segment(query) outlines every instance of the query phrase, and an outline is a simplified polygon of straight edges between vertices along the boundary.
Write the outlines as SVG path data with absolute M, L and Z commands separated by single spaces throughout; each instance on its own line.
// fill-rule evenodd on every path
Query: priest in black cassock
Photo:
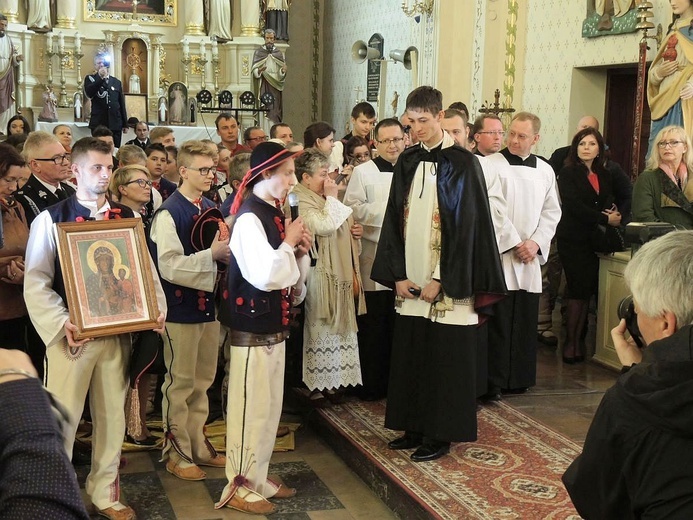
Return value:
M 388 444 L 391 449 L 416 449 L 410 458 L 417 462 L 437 459 L 449 452 L 451 442 L 475 441 L 477 437 L 476 406 L 476 373 L 477 327 L 506 292 L 490 211 L 484 176 L 478 161 L 471 153 L 457 146 L 449 135 L 442 130 L 442 93 L 431 87 L 418 87 L 407 98 L 407 119 L 420 144 L 406 150 L 397 161 L 379 243 L 371 275 L 372 280 L 396 289 L 396 315 L 385 425 L 389 429 L 405 431 L 404 435 Z

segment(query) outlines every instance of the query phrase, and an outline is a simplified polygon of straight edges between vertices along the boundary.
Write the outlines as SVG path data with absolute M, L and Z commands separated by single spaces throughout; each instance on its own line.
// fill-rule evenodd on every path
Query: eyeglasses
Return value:
M 200 175 L 204 177 L 210 174 L 216 174 L 217 170 L 215 167 L 206 167 L 200 168 L 188 167 L 184 167 L 187 169 L 198 171 Z
M 662 149 L 664 149 L 668 147 L 674 148 L 676 146 L 680 144 L 683 144 L 683 141 L 673 140 L 669 141 L 661 141 L 657 143 L 657 146 Z
M 503 131 L 479 131 L 478 134 L 485 134 L 490 135 L 501 136 L 505 135 L 505 132 Z
M 370 154 L 366 152 L 367 153 L 355 154 L 353 156 L 354 158 L 361 159 L 369 159 L 371 158 Z
M 378 140 L 376 141 L 380 144 L 385 144 L 389 146 L 389 145 L 394 144 L 398 144 L 404 140 L 403 138 L 393 138 L 391 139 Z
M 137 183 L 139 187 L 143 188 L 150 187 L 151 187 L 153 183 L 152 182 L 151 180 L 143 179 L 136 179 L 123 183 L 123 185 L 127 185 L 135 183 Z
M 49 158 L 35 158 L 36 161 L 54 162 L 54 164 L 59 165 L 63 164 L 65 162 L 69 164 L 71 159 L 71 154 L 64 154 L 60 155 L 57 155 L 53 157 Z
M 254 138 L 249 138 L 245 141 L 255 141 L 259 140 L 264 141 L 268 141 L 269 137 L 265 135 L 266 136 L 252 137 Z

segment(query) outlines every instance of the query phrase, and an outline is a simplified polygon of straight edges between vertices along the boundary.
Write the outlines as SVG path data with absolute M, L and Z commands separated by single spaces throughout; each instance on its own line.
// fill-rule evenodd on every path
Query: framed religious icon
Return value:
M 123 23 L 144 22 L 148 24 L 172 26 L 177 26 L 178 0 L 84 0 L 84 17 L 85 21 L 112 23 Z
M 59 259 L 64 281 L 70 320 L 79 329 L 74 335 L 76 339 L 91 338 L 151 329 L 156 328 L 159 312 L 148 250 L 141 219 L 130 218 L 98 221 L 57 223 Z
M 126 111 L 128 118 L 135 117 L 140 121 L 148 121 L 148 117 L 147 94 L 124 94 Z

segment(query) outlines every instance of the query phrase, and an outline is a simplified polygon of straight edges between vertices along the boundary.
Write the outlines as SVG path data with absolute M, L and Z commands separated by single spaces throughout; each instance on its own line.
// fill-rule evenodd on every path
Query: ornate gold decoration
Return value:
M 191 55 L 191 73 L 194 74 L 201 75 L 204 69 L 204 65 L 200 61 L 204 58 L 199 55 Z
M 204 28 L 204 24 L 190 23 L 185 24 L 185 35 L 205 36 Z
M 61 59 L 62 61 L 62 65 L 64 69 L 73 70 L 75 67 L 75 63 L 74 58 L 73 51 L 66 51 L 62 57 Z
M 259 25 L 242 25 L 241 28 L 241 36 L 259 36 L 261 35 Z
M 402 10 L 406 16 L 410 17 L 415 16 L 418 14 L 425 14 L 430 17 L 433 12 L 434 4 L 434 0 L 414 0 L 414 4 L 410 7 L 410 0 L 403 0 L 401 6 Z
M 67 17 L 61 16 L 63 17 L 57 17 L 56 24 L 55 28 L 70 29 L 76 29 L 76 22 L 74 18 Z
M 245 54 L 242 58 L 242 76 L 246 76 L 245 77 L 249 76 L 250 70 L 249 56 Z
M 132 10 L 128 12 L 119 12 L 97 9 L 95 0 L 84 0 L 84 20 L 105 23 L 117 23 L 130 24 L 134 22 L 154 25 L 177 26 L 178 0 L 164 0 L 162 12 L 152 14 L 138 11 L 136 2 L 129 0 Z

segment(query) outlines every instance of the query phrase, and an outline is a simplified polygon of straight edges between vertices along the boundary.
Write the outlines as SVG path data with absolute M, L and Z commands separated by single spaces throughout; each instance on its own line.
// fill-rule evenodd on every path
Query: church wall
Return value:
M 523 75 L 524 85 L 521 96 L 517 96 L 516 107 L 536 113 L 542 120 L 542 137 L 536 148 L 538 154 L 548 155 L 556 148 L 567 144 L 580 117 L 588 113 L 595 115 L 603 123 L 606 89 L 606 68 L 622 64 L 637 65 L 640 34 L 636 33 L 587 39 L 581 36 L 582 21 L 585 17 L 587 1 L 582 0 L 530 0 L 527 19 L 531 22 L 526 27 L 526 56 L 518 65 L 518 71 Z M 671 18 L 671 11 L 667 0 L 653 0 L 655 17 L 652 21 L 656 24 L 661 23 L 665 32 Z M 656 43 L 651 39 L 648 60 L 654 58 Z
M 290 48 L 286 51 L 287 63 L 287 72 L 285 88 L 283 92 L 283 120 L 290 125 L 294 134 L 294 140 L 301 142 L 304 128 L 311 123 L 313 113 L 320 113 L 322 92 L 319 88 L 322 75 L 322 59 L 323 41 L 321 29 L 322 25 L 321 21 L 324 13 L 324 0 L 300 0 L 292 3 L 289 19 L 289 26 Z M 314 60 L 314 51 L 318 52 L 318 61 Z M 314 84 L 319 86 L 314 92 Z
M 385 56 L 395 49 L 405 49 L 410 46 L 416 46 L 420 52 L 420 76 L 426 77 L 426 68 L 433 66 L 431 59 L 425 57 L 433 53 L 433 49 L 426 51 L 420 44 L 424 27 L 431 28 L 424 16 L 419 23 L 403 14 L 400 3 L 392 0 L 363 0 L 337 1 L 325 1 L 324 35 L 325 49 L 322 119 L 331 123 L 337 130 L 336 137 L 341 137 L 346 133 L 351 109 L 356 102 L 366 98 L 367 63 L 357 64 L 351 60 L 351 47 L 355 40 L 367 41 L 375 32 L 383 35 Z M 398 113 L 403 112 L 406 97 L 412 88 L 411 72 L 406 70 L 401 63 L 389 62 L 387 70 L 387 83 L 384 97 L 385 115 L 389 117 L 393 115 L 391 104 L 395 91 L 399 94 Z M 355 92 L 356 87 L 361 87 L 360 93 Z

